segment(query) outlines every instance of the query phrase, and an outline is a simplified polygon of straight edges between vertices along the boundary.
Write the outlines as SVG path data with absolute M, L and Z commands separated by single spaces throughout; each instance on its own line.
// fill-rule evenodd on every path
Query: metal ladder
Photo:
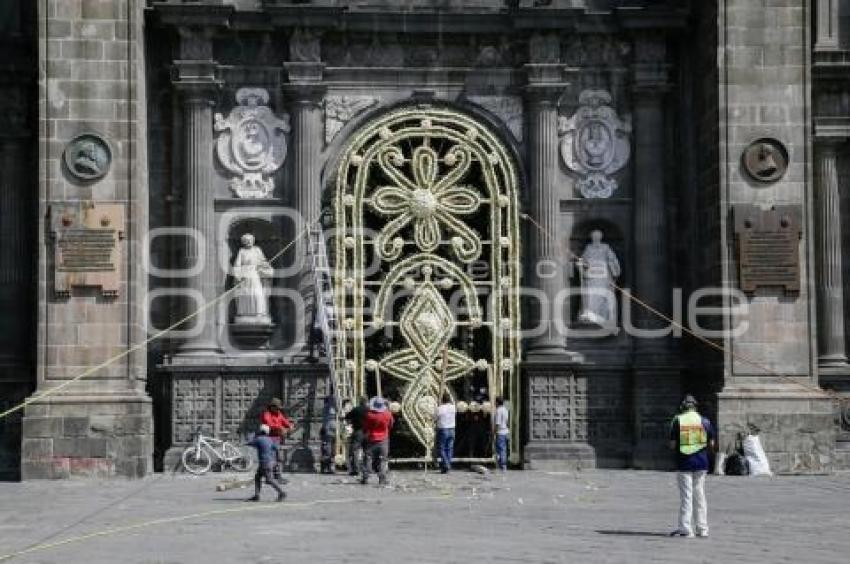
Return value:
M 341 398 L 352 398 L 352 388 L 345 365 L 344 350 L 340 348 L 342 344 L 338 337 L 338 323 L 334 301 L 334 291 L 331 272 L 322 227 L 316 222 L 307 226 L 308 236 L 308 255 L 313 276 L 315 307 L 315 325 L 321 330 L 324 353 L 328 361 L 331 392 L 335 396 L 338 415 L 341 411 Z

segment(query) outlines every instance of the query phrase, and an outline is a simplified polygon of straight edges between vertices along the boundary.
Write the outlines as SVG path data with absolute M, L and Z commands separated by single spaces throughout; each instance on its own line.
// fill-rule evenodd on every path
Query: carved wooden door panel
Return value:
M 462 411 L 479 412 L 478 420 L 489 427 L 487 412 L 498 394 L 512 401 L 513 421 L 518 421 L 519 302 L 517 292 L 520 274 L 516 171 L 511 157 L 494 134 L 471 117 L 443 106 L 417 106 L 390 111 L 354 134 L 341 159 L 336 178 L 335 211 L 335 296 L 342 319 L 339 351 L 345 355 L 345 375 L 357 395 L 382 393 L 400 414 L 400 427 L 393 436 L 393 458 L 420 460 L 430 457 L 434 438 L 433 413 L 442 383 Z M 459 458 L 489 457 L 489 450 L 460 447 Z M 513 424 L 514 446 L 518 436 Z

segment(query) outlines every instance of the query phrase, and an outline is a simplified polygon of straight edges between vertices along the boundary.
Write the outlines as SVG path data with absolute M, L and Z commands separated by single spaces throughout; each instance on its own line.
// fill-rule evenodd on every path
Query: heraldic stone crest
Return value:
M 240 88 L 236 94 L 237 106 L 232 110 L 226 119 L 219 112 L 215 116 L 215 130 L 219 133 L 216 149 L 217 156 L 221 164 L 236 177 L 230 181 L 230 189 L 240 198 L 271 198 L 275 187 L 272 175 L 284 163 L 287 147 L 285 136 L 290 130 L 289 116 L 285 114 L 282 118 L 276 117 L 267 105 L 269 98 L 268 91 L 260 88 Z
M 559 120 L 559 133 L 562 137 L 560 146 L 562 157 L 567 167 L 581 177 L 577 186 L 584 198 L 610 198 L 617 188 L 617 182 L 611 175 L 622 169 L 628 161 L 630 154 L 629 134 L 631 130 L 630 120 L 621 120 L 611 106 L 611 94 L 602 90 L 585 90 L 580 94 L 579 101 L 580 106 L 572 117 L 568 118 L 562 116 Z

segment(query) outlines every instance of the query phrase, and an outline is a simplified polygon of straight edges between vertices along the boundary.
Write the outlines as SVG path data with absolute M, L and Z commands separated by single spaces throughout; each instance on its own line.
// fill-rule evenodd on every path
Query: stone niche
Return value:
M 247 319 L 239 310 L 242 289 L 236 289 L 233 295 L 233 299 L 229 300 L 227 312 L 229 344 L 240 350 L 268 349 L 270 340 L 279 324 L 274 323 L 276 299 L 273 294 L 277 280 L 273 276 L 261 279 L 264 286 L 268 319 L 259 320 Z M 241 238 L 246 235 L 252 235 L 254 239 L 254 246 L 259 249 L 266 261 L 272 259 L 284 245 L 279 229 L 267 220 L 258 218 L 240 218 L 231 224 L 227 240 L 231 269 L 225 286 L 229 289 L 238 283 L 235 262 L 242 246 Z M 280 265 L 281 260 L 276 260 L 273 266 Z
M 616 322 L 612 328 L 608 328 L 595 334 L 595 328 L 581 323 L 578 318 L 583 304 L 579 294 L 581 279 L 574 260 L 582 255 L 590 239 L 591 232 L 597 229 L 603 232 L 603 242 L 609 245 L 617 257 L 620 265 L 620 274 L 615 281 L 619 287 L 630 288 L 634 277 L 630 235 L 631 229 L 631 201 L 623 198 L 597 199 L 576 198 L 560 201 L 561 230 L 565 235 L 570 261 L 568 270 L 569 282 L 575 291 L 569 302 L 567 314 L 573 333 L 568 338 L 571 349 L 583 354 L 590 363 L 598 365 L 625 367 L 631 345 L 631 339 L 627 333 L 621 330 L 622 322 L 623 296 L 615 292 L 616 308 Z

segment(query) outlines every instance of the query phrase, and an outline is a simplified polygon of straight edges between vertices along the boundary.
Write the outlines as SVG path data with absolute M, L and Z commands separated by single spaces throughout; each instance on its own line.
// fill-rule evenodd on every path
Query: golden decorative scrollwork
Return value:
M 445 107 L 420 106 L 397 109 L 382 116 L 355 133 L 340 162 L 336 180 L 336 267 L 335 288 L 337 303 L 347 313 L 341 336 L 345 339 L 348 369 L 357 393 L 367 391 L 367 374 L 402 382 L 401 412 L 403 421 L 429 456 L 433 435 L 433 413 L 443 376 L 448 383 L 476 370 L 487 371 L 490 394 L 519 398 L 516 368 L 519 357 L 519 311 L 517 290 L 520 276 L 517 201 L 517 177 L 513 162 L 500 141 L 486 128 L 467 115 Z M 486 333 L 488 348 L 485 358 L 473 358 L 452 340 L 460 326 L 469 334 Z M 366 345 L 369 331 L 386 331 L 405 344 L 378 358 L 371 358 Z M 467 265 L 483 259 L 487 264 L 486 277 L 473 278 Z M 380 263 L 380 274 L 369 274 L 368 265 L 374 259 Z M 391 303 L 401 293 L 407 301 L 395 311 Z M 514 421 L 520 404 L 514 401 Z M 387 219 L 382 225 L 373 218 Z M 447 301 L 446 294 L 457 292 Z

